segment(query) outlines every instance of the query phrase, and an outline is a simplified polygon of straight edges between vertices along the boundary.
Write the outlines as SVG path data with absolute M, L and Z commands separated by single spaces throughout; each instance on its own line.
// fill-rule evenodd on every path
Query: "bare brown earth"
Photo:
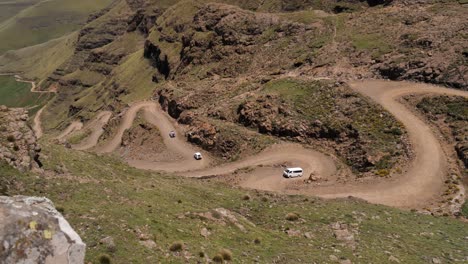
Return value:
M 95 119 L 89 122 L 89 123 L 85 126 L 91 130 L 91 134 L 79 143 L 75 145 L 71 146 L 75 149 L 80 150 L 85 150 L 91 148 L 96 145 L 99 139 L 103 133 L 104 131 L 102 127 L 107 123 L 112 115 L 112 113 L 107 111 L 103 111 L 98 114 Z
M 181 172 L 180 175 L 192 177 L 202 177 L 218 175 L 228 175 L 244 169 L 245 173 L 238 173 L 238 184 L 243 187 L 274 191 L 292 194 L 303 194 L 320 196 L 326 198 L 334 198 L 352 196 L 364 199 L 370 202 L 405 208 L 419 208 L 435 204 L 443 189 L 445 179 L 447 175 L 447 158 L 438 140 L 428 125 L 416 116 L 396 99 L 405 95 L 417 93 L 429 93 L 455 95 L 467 97 L 466 91 L 448 89 L 429 85 L 404 82 L 372 81 L 351 82 L 352 88 L 380 104 L 406 126 L 415 156 L 403 173 L 392 179 L 381 179 L 364 182 L 338 183 L 333 180 L 336 169 L 335 161 L 330 157 L 318 152 L 305 148 L 298 144 L 280 144 L 267 149 L 259 154 L 243 160 L 209 168 L 208 166 L 213 165 L 214 159 L 204 152 L 204 159 L 200 161 L 195 161 L 192 156 L 194 152 L 200 150 L 178 137 L 173 139 L 168 136 L 169 131 L 174 130 L 181 134 L 181 128 L 161 110 L 158 104 L 150 101 L 146 101 L 133 104 L 123 115 L 115 136 L 104 144 L 95 148 L 98 153 L 109 153 L 117 149 L 121 143 L 124 131 L 130 128 L 138 112 L 143 110 L 143 116 L 148 122 L 157 126 L 168 149 L 181 155 L 180 159 L 168 162 L 158 162 L 143 160 L 127 160 L 131 166 L 144 169 L 173 172 Z M 304 179 L 285 179 L 281 177 L 282 166 L 302 166 L 306 175 L 312 173 L 322 179 L 324 183 L 319 185 L 304 184 Z M 73 123 L 61 134 L 62 138 L 79 127 L 78 123 Z M 96 122 L 100 126 L 104 123 Z
M 65 139 L 68 136 L 74 132 L 82 129 L 83 127 L 83 123 L 79 121 L 74 121 L 63 131 L 55 138 L 60 141 L 61 141 Z
M 35 134 L 37 139 L 41 138 L 43 134 L 41 122 L 41 116 L 43 109 L 44 111 L 45 106 L 39 110 L 35 115 L 33 120 L 33 124 L 32 128 Z

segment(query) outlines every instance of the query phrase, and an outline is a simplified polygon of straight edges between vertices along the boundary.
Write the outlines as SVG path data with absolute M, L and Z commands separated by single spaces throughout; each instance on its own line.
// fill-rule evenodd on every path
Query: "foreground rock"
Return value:
M 54 207 L 53 203 L 47 198 L 36 197 L 16 196 L 12 197 L 0 196 L 0 240 L 3 242 L 0 245 L 0 257 L 1 263 L 7 264 L 20 263 L 36 263 L 53 264 L 58 263 L 79 264 L 84 262 L 85 250 L 85 245 L 77 234 L 63 217 Z

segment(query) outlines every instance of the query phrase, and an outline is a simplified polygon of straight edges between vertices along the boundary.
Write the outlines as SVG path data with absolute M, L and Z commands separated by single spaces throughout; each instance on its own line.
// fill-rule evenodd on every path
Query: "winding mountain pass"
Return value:
M 181 137 L 171 138 L 167 135 L 171 130 L 180 131 L 176 122 L 165 113 L 156 102 L 146 101 L 133 104 L 123 115 L 114 137 L 100 146 L 94 147 L 97 153 L 111 153 L 120 146 L 124 132 L 131 127 L 138 112 L 143 111 L 143 117 L 160 130 L 165 144 L 170 150 L 178 153 L 182 159 L 168 162 L 154 162 L 143 160 L 128 160 L 129 165 L 143 169 L 172 172 L 189 177 L 200 177 L 230 174 L 240 169 L 253 168 L 238 184 L 244 187 L 295 194 L 315 195 L 326 198 L 335 198 L 352 196 L 364 199 L 370 202 L 405 208 L 421 207 L 438 198 L 442 190 L 447 172 L 447 158 L 438 140 L 429 126 L 396 99 L 408 94 L 425 93 L 455 95 L 468 97 L 468 92 L 450 89 L 424 84 L 418 84 L 406 82 L 377 81 L 362 81 L 350 83 L 351 87 L 358 92 L 368 97 L 382 106 L 396 117 L 406 127 L 413 147 L 414 157 L 403 174 L 390 179 L 383 179 L 367 183 L 338 184 L 331 186 L 325 186 L 297 188 L 289 188 L 289 184 L 303 179 L 286 179 L 281 176 L 281 169 L 272 167 L 272 165 L 285 164 L 303 167 L 305 176 L 312 172 L 324 178 L 330 177 L 336 173 L 336 165 L 332 158 L 319 152 L 308 149 L 298 144 L 280 144 L 270 147 L 258 154 L 237 162 L 214 166 L 213 161 L 207 153 L 203 153 L 204 157 L 203 161 L 197 161 L 192 158 L 193 153 L 200 150 L 187 142 Z M 100 134 L 92 134 L 91 139 L 86 139 L 79 149 L 89 149 L 96 145 Z M 90 122 L 96 130 L 100 131 L 107 120 L 102 120 L 103 114 L 99 114 L 97 119 L 101 122 Z M 75 122 L 60 135 L 66 136 L 79 127 Z
M 98 114 L 95 119 L 94 119 L 87 124 L 86 128 L 90 130 L 91 132 L 89 136 L 88 136 L 79 143 L 71 146 L 73 148 L 77 150 L 84 150 L 89 149 L 97 145 L 99 139 L 104 132 L 103 126 L 108 123 L 108 122 L 112 115 L 112 112 L 108 111 L 103 111 Z
M 351 87 L 358 92 L 362 93 L 381 105 L 398 119 L 407 129 L 414 153 L 414 158 L 409 165 L 406 172 L 392 180 L 369 185 L 357 186 L 346 186 L 319 190 L 315 193 L 321 197 L 330 198 L 353 196 L 361 198 L 370 202 L 400 207 L 421 207 L 431 200 L 436 199 L 442 190 L 447 171 L 447 158 L 439 141 L 428 125 L 403 105 L 396 100 L 409 94 L 423 93 L 453 95 L 468 97 L 468 92 L 438 87 L 426 84 L 419 84 L 407 82 L 372 81 L 350 82 Z
M 37 90 L 37 86 L 35 81 L 24 79 L 19 75 L 18 74 L 10 73 L 0 73 L 0 76 L 12 76 L 14 77 L 16 82 L 29 83 L 31 86 L 30 92 L 35 93 L 43 94 L 48 93 L 56 93 L 56 90 L 44 91 Z M 32 128 L 34 132 L 37 139 L 41 138 L 43 134 L 41 120 L 41 115 L 43 111 L 46 106 L 43 106 L 35 115 L 33 121 Z

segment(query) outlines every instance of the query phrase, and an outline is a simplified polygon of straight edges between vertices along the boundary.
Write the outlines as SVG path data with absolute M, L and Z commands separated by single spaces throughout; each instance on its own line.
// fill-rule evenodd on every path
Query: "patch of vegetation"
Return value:
M 354 47 L 358 50 L 366 50 L 372 52 L 372 57 L 377 58 L 383 55 L 392 51 L 392 47 L 386 39 L 382 36 L 378 34 L 356 34 L 352 36 L 352 42 Z
M 121 263 L 184 263 L 184 257 L 178 254 L 170 254 L 169 247 L 160 249 L 157 254 L 140 244 L 140 239 L 135 230 L 145 233 L 160 245 L 170 245 L 175 241 L 183 241 L 188 252 L 193 255 L 203 252 L 210 256 L 218 254 L 220 248 L 229 248 L 234 256 L 241 256 L 246 263 L 253 263 L 257 258 L 262 263 L 271 263 L 279 258 L 288 262 L 299 263 L 306 258 L 322 263 L 329 262 L 328 256 L 333 254 L 350 260 L 354 262 L 381 263 L 388 260 L 387 249 L 403 263 L 417 263 L 436 257 L 448 262 L 450 258 L 463 260 L 468 232 L 463 223 L 451 218 L 435 217 L 362 202 L 355 200 L 332 200 L 328 201 L 300 196 L 286 196 L 253 190 L 249 194 L 253 199 L 247 203 L 238 197 L 246 194 L 246 190 L 237 189 L 221 183 L 178 177 L 134 169 L 110 156 L 100 156 L 85 152 L 76 151 L 43 142 L 44 168 L 51 171 L 58 166 L 66 167 L 72 179 L 60 177 L 37 177 L 33 174 L 20 173 L 5 164 L 0 163 L 0 190 L 7 195 L 31 195 L 48 197 L 59 207 L 66 208 L 65 217 L 88 245 L 98 245 L 87 249 L 86 262 L 98 261 L 101 255 L 108 254 L 107 247 L 98 243 L 103 238 L 109 236 L 123 243 L 116 243 L 112 259 Z M 347 247 L 330 235 L 330 224 L 340 221 L 349 225 L 357 223 L 359 232 L 359 258 Z M 232 212 L 246 231 L 242 233 L 236 225 L 225 223 L 222 216 L 215 220 L 194 216 L 186 216 L 187 211 L 194 215 L 213 211 L 217 208 L 224 208 Z M 288 226 L 302 232 L 313 232 L 313 241 L 302 236 L 292 237 L 287 235 L 283 230 Z M 304 220 L 291 222 L 285 219 L 285 212 L 293 210 Z M 200 237 L 200 229 L 208 224 L 212 235 L 207 238 Z M 420 235 L 433 230 L 439 230 L 429 237 Z M 262 201 L 261 197 L 269 197 L 268 201 Z M 185 202 L 176 203 L 179 199 Z
M 112 262 L 112 260 L 110 256 L 106 254 L 104 254 L 100 256 L 99 259 L 99 263 L 102 264 L 111 264 Z
M 232 252 L 230 250 L 226 249 L 221 249 L 219 253 L 219 255 L 221 255 L 223 260 L 227 261 L 231 261 L 233 258 Z
M 466 218 L 468 218 L 468 200 L 465 200 L 464 204 L 462 206 L 461 211 L 462 215 Z
M 423 99 L 408 97 L 405 98 L 415 105 L 417 109 L 423 113 L 430 121 L 434 122 L 436 126 L 440 126 L 445 127 L 446 125 L 448 129 L 441 129 L 442 134 L 447 138 L 456 142 L 455 149 L 459 158 L 465 165 L 465 169 L 468 168 L 468 148 L 466 148 L 468 141 L 468 130 L 466 129 L 468 120 L 468 99 L 460 96 L 423 96 Z M 468 174 L 467 169 L 463 173 Z
M 181 242 L 174 242 L 169 248 L 169 250 L 174 252 L 181 251 L 183 248 L 183 243 Z
M 92 133 L 92 131 L 88 129 L 84 129 L 86 130 L 81 130 L 74 134 L 70 137 L 67 139 L 68 143 L 73 144 L 77 144 L 79 143 L 86 138 Z
M 0 105 L 5 105 L 9 107 L 35 107 L 30 109 L 28 113 L 33 114 L 41 108 L 53 95 L 49 93 L 35 93 L 31 92 L 31 86 L 29 83 L 17 82 L 13 76 L 0 76 Z
M 287 219 L 285 220 L 291 221 L 295 221 L 299 220 L 299 215 L 295 213 L 288 213 L 285 218 Z
M 429 113 L 433 115 L 445 115 L 449 118 L 448 122 L 461 121 L 468 121 L 468 99 L 463 97 L 449 96 L 438 96 L 434 97 L 424 97 L 416 106 L 424 112 Z
M 223 256 L 219 255 L 221 254 L 217 254 L 213 257 L 212 261 L 213 259 L 213 262 L 218 263 L 222 263 L 223 261 Z
M 387 169 L 378 169 L 376 172 L 377 175 L 382 177 L 386 177 L 386 176 L 390 175 L 390 171 Z
M 319 21 L 321 20 L 321 16 L 319 14 L 316 10 L 304 10 L 306 11 L 301 11 L 286 13 L 281 13 L 280 16 L 288 19 L 293 21 L 305 24 L 310 24 L 314 22 Z

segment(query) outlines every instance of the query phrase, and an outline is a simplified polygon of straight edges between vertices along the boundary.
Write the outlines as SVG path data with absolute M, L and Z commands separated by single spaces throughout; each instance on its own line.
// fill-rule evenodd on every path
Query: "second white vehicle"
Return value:
M 287 168 L 283 173 L 283 177 L 289 178 L 302 177 L 303 175 L 303 169 L 298 167 L 294 168 Z
M 194 158 L 197 160 L 201 160 L 202 158 L 202 154 L 199 152 L 197 152 L 194 154 Z

